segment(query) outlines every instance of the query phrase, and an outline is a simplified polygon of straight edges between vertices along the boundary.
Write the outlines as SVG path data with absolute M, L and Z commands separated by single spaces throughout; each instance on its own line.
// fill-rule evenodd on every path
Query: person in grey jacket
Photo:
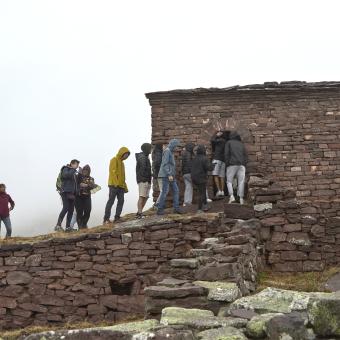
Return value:
M 184 201 L 183 206 L 191 205 L 192 204 L 193 194 L 193 188 L 191 174 L 192 162 L 194 155 L 194 150 L 195 144 L 193 143 L 187 143 L 183 151 L 182 156 L 182 173 L 185 186 L 184 197 Z
M 227 168 L 226 172 L 228 192 L 229 192 L 229 203 L 235 202 L 235 199 L 233 191 L 233 181 L 236 175 L 238 184 L 238 195 L 240 199 L 240 204 L 244 204 L 244 192 L 245 180 L 246 166 L 248 158 L 246 149 L 243 143 L 242 143 L 240 135 L 235 131 L 230 133 L 229 139 L 225 146 L 225 160 Z
M 178 139 L 172 139 L 169 144 L 165 149 L 163 153 L 162 160 L 158 176 L 160 178 L 162 178 L 162 189 L 159 201 L 157 213 L 159 215 L 164 215 L 165 202 L 168 191 L 170 186 L 172 190 L 173 194 L 173 200 L 174 212 L 181 214 L 183 213 L 179 206 L 179 191 L 175 176 L 176 176 L 176 167 L 175 158 L 173 153 L 180 143 Z

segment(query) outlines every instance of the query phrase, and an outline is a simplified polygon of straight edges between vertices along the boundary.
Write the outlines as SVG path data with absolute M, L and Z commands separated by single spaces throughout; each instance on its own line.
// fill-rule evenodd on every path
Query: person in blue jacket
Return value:
M 176 180 L 176 164 L 174 154 L 175 148 L 179 146 L 180 142 L 176 139 L 172 139 L 169 144 L 165 149 L 163 153 L 160 169 L 157 177 L 162 179 L 162 189 L 159 201 L 157 213 L 159 216 L 164 214 L 165 203 L 167 194 L 168 194 L 169 186 L 171 187 L 173 194 L 173 202 L 174 212 L 180 214 L 184 213 L 179 206 L 179 191 L 178 186 Z

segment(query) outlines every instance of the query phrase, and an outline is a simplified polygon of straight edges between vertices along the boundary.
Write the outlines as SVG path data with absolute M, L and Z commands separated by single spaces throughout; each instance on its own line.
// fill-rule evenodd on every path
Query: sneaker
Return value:
M 61 226 L 57 225 L 56 225 L 54 229 L 54 231 L 59 232 L 63 232 L 64 230 Z
M 207 198 L 207 203 L 211 203 L 213 201 L 209 198 Z
M 140 219 L 144 218 L 143 214 L 138 212 L 136 214 L 136 219 Z
M 76 232 L 77 230 L 70 227 L 69 228 L 65 228 L 65 232 L 68 233 Z
M 243 205 L 244 205 L 244 199 L 242 198 L 240 198 L 240 204 Z
M 175 209 L 174 212 L 176 214 L 184 214 L 184 212 L 179 208 L 177 209 Z
M 109 225 L 113 223 L 112 221 L 108 220 L 106 221 L 105 222 L 104 220 L 103 225 Z
M 229 204 L 236 202 L 235 201 L 235 197 L 234 196 L 230 196 L 229 200 Z

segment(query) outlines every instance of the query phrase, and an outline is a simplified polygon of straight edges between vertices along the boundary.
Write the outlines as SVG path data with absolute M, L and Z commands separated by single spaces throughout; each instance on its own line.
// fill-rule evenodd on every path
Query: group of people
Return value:
M 235 202 L 233 183 L 237 177 L 237 195 L 240 200 L 240 204 L 244 204 L 244 189 L 247 158 L 246 149 L 237 132 L 228 133 L 221 131 L 217 131 L 211 140 L 212 152 L 212 162 L 208 159 L 205 146 L 187 142 L 182 152 L 181 163 L 181 174 L 185 186 L 183 207 L 192 205 L 194 188 L 198 191 L 198 213 L 208 210 L 208 194 L 207 186 L 209 175 L 213 176 L 216 189 L 216 198 L 225 197 L 225 184 L 226 182 L 229 195 L 229 203 Z M 183 214 L 180 204 L 179 188 L 177 182 L 177 173 L 176 160 L 174 154 L 181 144 L 178 139 L 173 139 L 167 144 L 157 144 L 153 147 L 150 143 L 144 143 L 141 147 L 141 152 L 135 154 L 136 160 L 136 178 L 139 194 L 136 218 L 143 218 L 143 211 L 150 194 L 153 178 L 158 185 L 159 195 L 154 205 L 158 215 L 163 215 L 166 204 L 166 198 L 171 188 L 173 196 L 173 212 L 179 214 Z M 62 167 L 57 178 L 56 186 L 62 200 L 62 209 L 58 218 L 55 230 L 69 232 L 76 231 L 73 227 L 76 221 L 79 229 L 87 228 L 92 206 L 91 196 L 101 188 L 91 176 L 91 169 L 88 164 L 81 168 L 78 160 L 74 159 L 67 165 Z M 126 182 L 124 161 L 131 155 L 128 147 L 121 147 L 116 155 L 110 160 L 108 185 L 109 189 L 109 197 L 105 209 L 103 223 L 108 224 L 119 221 L 122 213 L 124 202 L 124 197 L 128 190 Z M 14 202 L 6 192 L 5 184 L 0 184 L 0 227 L 2 221 L 7 229 L 6 237 L 10 237 L 12 229 L 9 215 L 14 206 Z M 111 219 L 111 210 L 117 198 L 117 203 L 113 222 Z M 66 215 L 66 229 L 62 229 L 62 223 Z M 151 164 L 150 155 L 152 155 L 152 166 Z

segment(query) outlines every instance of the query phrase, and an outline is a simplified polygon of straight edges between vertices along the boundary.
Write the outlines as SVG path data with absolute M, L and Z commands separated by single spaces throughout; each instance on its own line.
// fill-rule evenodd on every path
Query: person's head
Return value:
M 232 140 L 236 140 L 241 141 L 241 138 L 238 132 L 236 131 L 232 131 L 231 133 L 230 131 L 229 139 Z
M 130 153 L 129 149 L 126 147 L 121 147 L 118 152 L 117 157 L 121 159 L 121 160 L 125 160 L 129 157 Z
M 80 161 L 79 161 L 75 159 L 73 159 L 72 161 L 71 159 L 70 165 L 73 169 L 77 169 L 79 167 Z
M 180 141 L 177 139 L 172 139 L 171 141 L 170 139 L 169 145 L 169 149 L 172 151 L 174 151 L 176 148 L 177 147 L 180 145 Z
M 1 183 L 0 186 L 0 193 L 2 193 L 6 192 L 6 188 L 5 184 Z
M 141 145 L 141 149 L 142 151 L 145 155 L 149 155 L 151 152 L 152 147 L 150 143 L 145 143 Z
M 91 170 L 90 166 L 89 165 L 85 165 L 82 169 L 82 175 L 86 176 L 90 176 Z
M 185 150 L 191 153 L 193 153 L 193 152 L 195 145 L 194 143 L 190 142 L 185 145 Z

